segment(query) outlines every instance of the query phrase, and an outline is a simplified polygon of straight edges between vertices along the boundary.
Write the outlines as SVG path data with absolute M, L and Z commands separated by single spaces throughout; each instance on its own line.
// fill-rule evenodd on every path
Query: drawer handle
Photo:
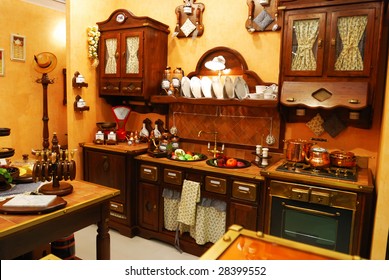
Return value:
M 286 204 L 285 202 L 282 202 L 282 206 L 283 206 L 288 209 L 304 212 L 306 213 L 319 215 L 331 217 L 339 217 L 341 214 L 338 212 L 334 213 L 330 213 L 322 211 L 315 210 L 313 209 L 303 208 Z
M 168 172 L 168 174 L 167 175 L 171 177 L 177 177 L 177 174 L 172 172 Z
M 250 193 L 250 189 L 248 187 L 238 186 L 239 193 L 240 192 L 246 194 Z
M 220 181 L 212 180 L 210 180 L 210 183 L 216 185 L 220 185 Z
M 151 169 L 145 169 L 147 168 L 143 169 L 143 172 L 146 173 L 150 174 L 152 172 Z

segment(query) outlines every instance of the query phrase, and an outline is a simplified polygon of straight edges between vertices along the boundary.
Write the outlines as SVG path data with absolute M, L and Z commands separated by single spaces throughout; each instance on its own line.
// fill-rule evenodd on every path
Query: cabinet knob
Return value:
M 322 48 L 323 42 L 323 41 L 320 37 L 318 40 L 318 48 Z
M 335 46 L 336 45 L 336 41 L 335 38 L 332 38 L 331 41 L 331 46 Z
M 115 54 L 115 59 L 117 60 L 119 57 L 119 53 L 117 51 Z
M 350 99 L 347 101 L 351 104 L 358 104 L 361 102 L 357 99 Z
M 103 162 L 103 168 L 104 172 L 108 172 L 110 168 L 110 164 L 107 156 L 102 156 Z
M 296 101 L 295 98 L 291 97 L 290 97 L 285 100 L 288 102 L 295 102 Z

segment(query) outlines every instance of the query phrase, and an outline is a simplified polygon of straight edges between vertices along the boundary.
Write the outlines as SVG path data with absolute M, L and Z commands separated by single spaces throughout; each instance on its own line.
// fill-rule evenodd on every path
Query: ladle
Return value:
M 272 134 L 272 117 L 271 119 L 270 130 L 268 136 L 267 134 L 266 140 L 265 140 L 268 145 L 273 145 L 275 142 L 275 138 Z

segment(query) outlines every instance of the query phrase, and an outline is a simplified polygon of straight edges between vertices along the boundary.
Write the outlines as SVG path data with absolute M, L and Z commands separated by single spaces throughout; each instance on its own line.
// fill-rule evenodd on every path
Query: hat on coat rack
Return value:
M 37 72 L 42 73 L 48 73 L 52 71 L 53 71 L 57 64 L 57 60 L 56 56 L 52 53 L 48 52 L 43 52 L 36 55 L 34 55 L 34 67 Z

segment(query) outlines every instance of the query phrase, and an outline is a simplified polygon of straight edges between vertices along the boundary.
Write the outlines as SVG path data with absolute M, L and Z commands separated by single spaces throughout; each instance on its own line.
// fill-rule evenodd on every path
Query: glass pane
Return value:
M 117 39 L 115 38 L 111 38 L 113 39 L 106 39 L 105 42 L 106 51 L 105 54 L 105 74 L 116 74 L 117 72 L 117 64 L 116 60 L 115 55 L 117 51 Z
M 340 71 L 362 71 L 364 68 L 364 52 L 366 40 L 366 34 L 367 16 L 351 16 L 349 17 L 339 17 L 337 23 L 337 30 L 335 48 L 336 46 L 336 54 L 335 70 Z
M 325 248 L 334 250 L 336 248 L 336 244 L 338 228 L 338 222 L 336 219 L 329 217 L 310 214 L 292 210 L 285 210 L 283 219 L 284 223 L 282 237 L 292 240 Z
M 133 37 L 127 37 L 126 40 L 126 74 L 138 74 L 139 72 L 139 60 L 138 56 L 139 44 L 139 38 L 140 37 L 137 36 Z
M 317 53 L 318 43 L 319 23 L 319 19 L 311 19 L 307 20 L 294 20 L 293 25 L 292 58 L 291 70 L 296 71 L 315 71 L 317 67 Z

